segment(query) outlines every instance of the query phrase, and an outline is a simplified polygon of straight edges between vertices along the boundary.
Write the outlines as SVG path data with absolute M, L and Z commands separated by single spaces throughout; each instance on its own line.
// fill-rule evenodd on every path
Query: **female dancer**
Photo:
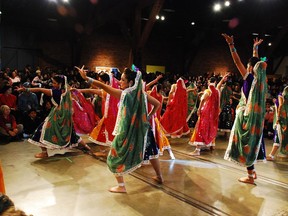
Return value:
M 91 93 L 96 94 L 101 97 L 102 105 L 101 103 L 102 113 L 102 117 L 95 128 L 90 132 L 89 140 L 96 144 L 100 145 L 100 152 L 95 152 L 95 156 L 103 157 L 107 157 L 107 146 L 110 147 L 114 137 L 112 133 L 115 126 L 118 111 L 118 107 L 119 99 L 114 97 L 113 97 L 102 89 L 79 89 L 79 91 L 87 93 Z M 113 88 L 119 89 L 119 85 L 118 82 L 111 72 L 110 76 L 104 72 L 100 72 L 98 80 L 106 85 L 110 85 Z
M 244 79 L 241 98 L 237 107 L 235 120 L 233 125 L 224 159 L 234 161 L 240 165 L 247 167 L 248 176 L 237 180 L 244 183 L 255 184 L 253 179 L 256 179 L 256 173 L 254 170 L 254 164 L 256 160 L 265 160 L 265 149 L 263 139 L 263 130 L 265 110 L 265 105 L 267 89 L 266 74 L 266 69 L 267 65 L 265 62 L 259 61 L 258 54 L 258 46 L 264 41 L 256 38 L 253 45 L 253 57 L 249 59 L 247 68 L 243 65 L 234 45 L 234 40 L 233 36 L 229 36 L 226 34 L 222 34 L 229 46 L 231 54 L 235 64 Z
M 215 139 L 217 135 L 219 115 L 220 113 L 220 88 L 223 82 L 227 80 L 229 73 L 226 73 L 216 87 L 216 78 L 212 76 L 208 82 L 208 89 L 205 90 L 203 95 L 202 95 L 197 113 L 198 117 L 198 121 L 197 122 L 193 133 L 189 142 L 190 145 L 196 146 L 195 150 L 188 155 L 195 156 L 199 156 L 200 154 L 201 147 L 205 146 L 206 147 L 215 147 Z
M 164 132 L 163 128 L 159 121 L 159 120 L 161 117 L 161 111 L 164 98 L 164 97 L 160 92 L 160 91 L 162 87 L 161 83 L 153 86 L 152 90 L 149 94 L 153 97 L 160 102 L 160 107 L 157 111 L 156 114 L 151 117 L 150 122 L 159 150 L 159 154 L 162 155 L 163 155 L 164 150 L 167 150 L 169 153 L 170 158 L 174 161 L 175 157 L 172 151 L 169 141 L 166 136 Z M 148 108 L 148 112 L 151 111 L 152 107 L 149 103 Z
M 76 67 L 83 79 L 88 80 L 88 82 L 101 88 L 112 96 L 120 99 L 120 104 L 116 124 L 114 130 L 115 137 L 112 143 L 111 149 L 107 158 L 107 164 L 110 170 L 116 177 L 118 185 L 109 189 L 110 192 L 121 193 L 126 193 L 126 189 L 124 181 L 123 175 L 131 172 L 140 167 L 144 160 L 150 160 L 151 163 L 157 175 L 153 179 L 159 183 L 163 182 L 162 174 L 160 168 L 160 164 L 158 158 L 158 152 L 153 133 L 148 122 L 148 118 L 155 114 L 160 105 L 160 104 L 157 100 L 143 92 L 141 75 L 141 71 L 134 72 L 127 68 L 126 68 L 121 76 L 121 80 L 119 81 L 121 90 L 117 89 L 86 76 L 86 73 L 83 68 Z M 154 106 L 149 115 L 147 112 L 147 101 Z
M 187 115 L 187 92 L 185 84 L 183 78 L 178 78 L 177 83 L 172 85 L 171 88 L 168 98 L 166 110 L 161 118 L 160 122 L 163 127 L 166 136 L 171 136 L 171 138 L 179 138 L 183 135 L 186 135 L 190 133 L 190 130 L 186 121 Z
M 67 80 L 66 76 L 59 75 L 55 75 L 52 80 L 53 89 L 39 88 L 29 88 L 21 87 L 16 90 L 22 92 L 22 91 L 41 92 L 48 96 L 52 96 L 52 102 L 54 106 L 51 110 L 49 114 L 36 130 L 32 138 L 28 139 L 29 142 L 36 145 L 41 147 L 42 152 L 35 155 L 36 158 L 44 158 L 48 157 L 47 149 L 62 149 L 75 147 L 79 144 L 86 148 L 91 154 L 92 152 L 90 148 L 80 137 L 76 135 L 72 119 L 72 103 L 70 90 L 68 89 Z

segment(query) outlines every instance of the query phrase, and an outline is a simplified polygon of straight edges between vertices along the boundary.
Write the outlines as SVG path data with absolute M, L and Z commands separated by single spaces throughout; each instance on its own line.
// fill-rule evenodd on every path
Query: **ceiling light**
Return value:
M 160 17 L 159 15 L 156 15 L 156 16 L 157 21 Z
M 161 20 L 164 21 L 165 20 L 165 16 L 161 16 Z
M 215 12 L 219 12 L 221 9 L 222 8 L 220 3 L 216 3 L 213 8 L 213 9 Z
M 268 46 L 272 46 L 272 43 L 270 42 L 269 41 Z
M 231 6 L 230 5 L 230 1 L 225 1 L 224 5 L 227 7 Z
M 191 22 L 191 25 L 195 25 L 195 22 Z

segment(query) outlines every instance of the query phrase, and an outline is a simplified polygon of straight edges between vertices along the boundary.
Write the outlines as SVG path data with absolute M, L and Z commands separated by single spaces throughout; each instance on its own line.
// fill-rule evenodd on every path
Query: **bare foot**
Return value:
M 200 151 L 196 150 L 192 152 L 187 155 L 194 156 L 200 156 Z
M 153 180 L 160 184 L 162 184 L 164 181 L 162 177 L 163 176 L 156 176 L 152 177 Z
M 253 171 L 253 178 L 256 179 L 257 179 L 257 176 L 256 171 Z
M 268 161 L 274 161 L 274 156 L 273 156 L 269 154 L 266 159 Z
M 237 180 L 240 182 L 250 184 L 256 185 L 254 181 L 254 178 L 252 177 L 242 177 Z
M 113 193 L 126 193 L 126 189 L 125 186 L 116 186 L 109 189 L 109 191 Z
M 96 157 L 107 157 L 107 156 L 106 152 L 97 152 L 93 153 Z
M 48 153 L 46 152 L 40 152 L 42 153 L 38 153 L 33 156 L 36 158 L 47 158 L 48 157 Z

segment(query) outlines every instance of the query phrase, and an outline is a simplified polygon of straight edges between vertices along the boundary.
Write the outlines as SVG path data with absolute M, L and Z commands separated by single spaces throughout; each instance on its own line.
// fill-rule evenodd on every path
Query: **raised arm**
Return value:
M 146 88 L 147 90 L 151 88 L 150 87 L 159 81 L 163 76 L 161 73 L 159 76 L 158 76 L 152 81 L 147 84 L 146 83 Z
M 254 41 L 253 46 L 253 57 L 255 57 L 259 58 L 258 51 L 258 47 L 263 41 L 263 39 L 260 39 L 260 41 L 257 37 L 252 41 Z
M 112 87 L 109 85 L 107 85 L 89 77 L 87 77 L 86 72 L 84 69 L 84 65 L 83 64 L 82 68 L 76 67 L 75 65 L 75 67 L 78 71 L 83 79 L 87 81 L 88 81 L 88 83 L 96 86 L 103 89 L 105 91 L 109 94 L 119 99 L 120 99 L 122 92 L 120 89 L 116 89 Z
M 83 93 L 96 94 L 100 96 L 102 95 L 102 93 L 100 89 L 76 89 L 80 92 Z
M 25 92 L 23 91 L 29 92 L 33 92 L 33 93 L 37 92 L 41 92 L 48 96 L 52 96 L 52 91 L 51 89 L 41 88 L 31 88 L 19 87 L 21 88 L 17 88 L 16 91 L 21 92 Z
M 243 78 L 246 75 L 247 71 L 240 58 L 238 54 L 234 45 L 234 40 L 233 36 L 229 36 L 226 34 L 222 34 L 222 35 L 225 39 L 227 43 L 228 44 L 230 49 L 231 55 L 236 66 Z
M 223 83 L 227 81 L 228 77 L 230 74 L 231 73 L 226 73 L 222 78 L 217 85 L 216 89 L 217 88 L 220 92 L 220 89 Z

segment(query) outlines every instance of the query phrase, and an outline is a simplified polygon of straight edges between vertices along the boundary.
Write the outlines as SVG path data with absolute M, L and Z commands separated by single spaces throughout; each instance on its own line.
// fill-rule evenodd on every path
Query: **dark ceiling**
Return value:
M 153 25 L 152 33 L 172 37 L 176 39 L 187 37 L 197 37 L 198 34 L 208 34 L 213 41 L 214 35 L 223 32 L 240 36 L 250 36 L 254 33 L 258 33 L 260 37 L 266 37 L 268 41 L 278 40 L 278 44 L 283 44 L 287 45 L 286 39 L 288 22 L 288 0 L 230 0 L 231 4 L 230 6 L 217 13 L 213 12 L 213 5 L 217 0 L 165 0 L 160 13 L 166 17 L 165 22 L 157 21 Z M 42 33 L 63 34 L 73 36 L 78 35 L 85 35 L 100 31 L 105 32 L 121 33 L 129 32 L 133 27 L 136 7 L 141 8 L 142 18 L 141 25 L 145 26 L 153 5 L 158 0 L 70 0 L 69 4 L 62 3 L 62 0 L 54 0 L 54 2 L 47 0 L 1 0 L 1 24 L 12 25 L 19 25 L 39 29 Z M 190 24 L 195 21 L 195 26 Z

